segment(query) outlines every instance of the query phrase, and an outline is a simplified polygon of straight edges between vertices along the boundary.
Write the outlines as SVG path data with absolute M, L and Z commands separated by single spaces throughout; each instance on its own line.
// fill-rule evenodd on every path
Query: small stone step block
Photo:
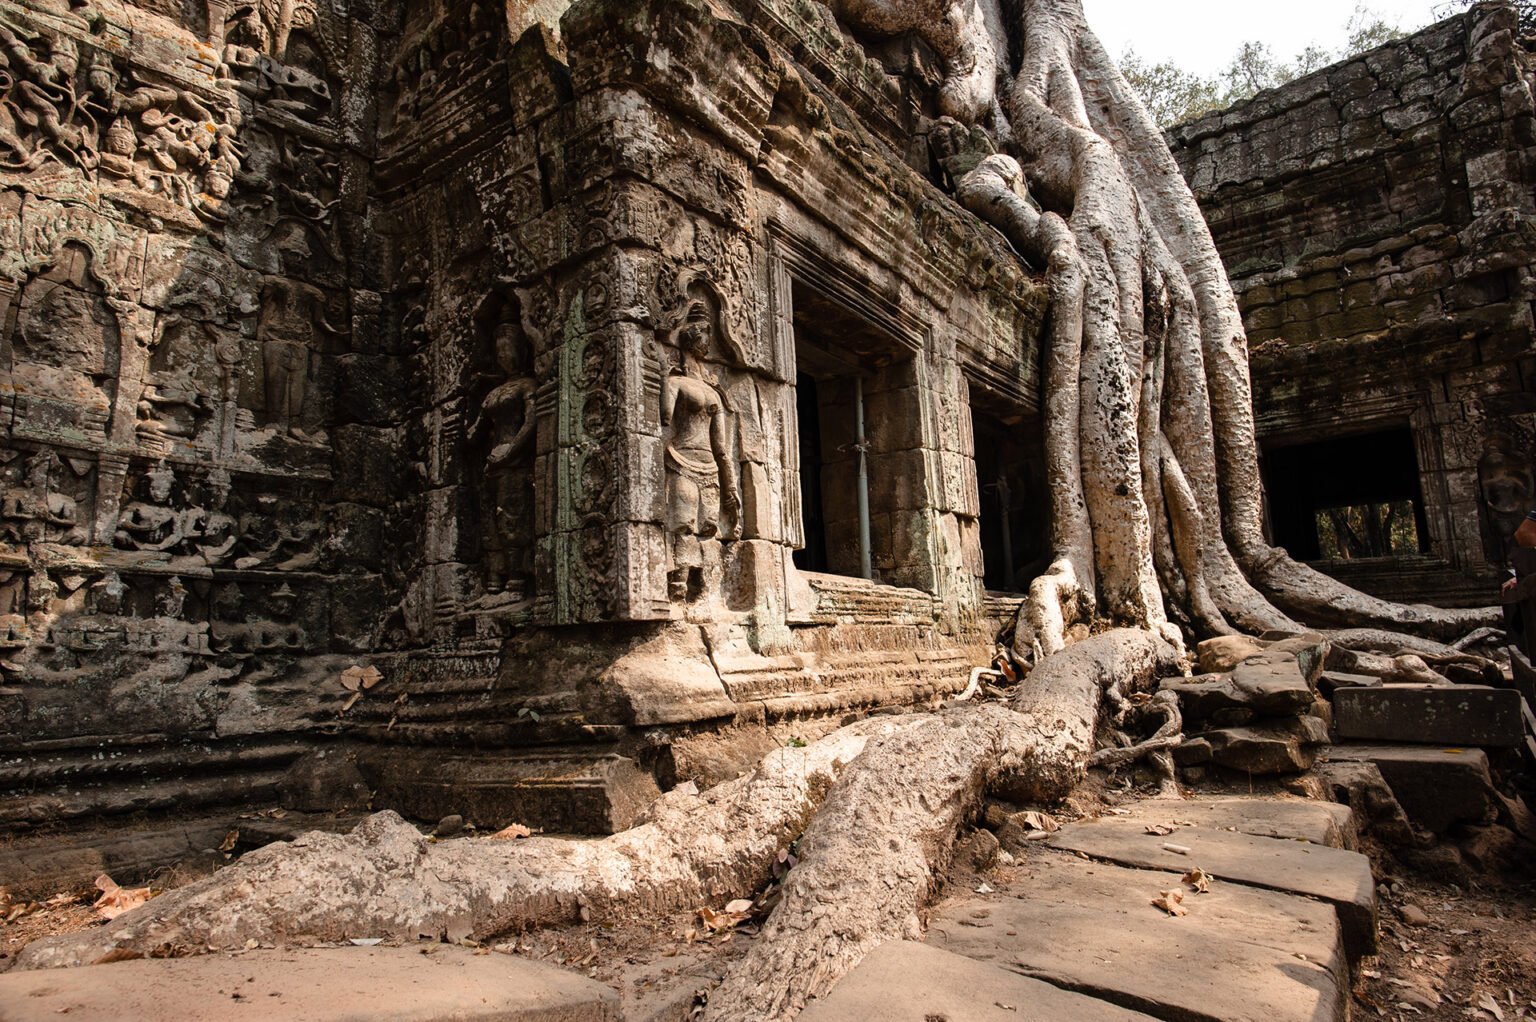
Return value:
M 1385 685 L 1378 688 L 1339 688 L 1333 693 L 1335 726 L 1340 738 L 1517 749 L 1523 742 L 1520 693 L 1512 689 L 1465 685 L 1447 686 Z

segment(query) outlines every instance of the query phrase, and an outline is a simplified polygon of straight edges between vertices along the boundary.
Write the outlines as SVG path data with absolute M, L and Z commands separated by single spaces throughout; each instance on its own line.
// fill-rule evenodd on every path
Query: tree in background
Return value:
M 1401 37 L 1405 33 L 1362 4 L 1358 4 L 1346 26 L 1346 43 L 1336 51 L 1312 44 L 1290 61 L 1280 60 L 1268 44 L 1257 40 L 1243 43 L 1223 70 L 1210 78 L 1187 71 L 1171 61 L 1148 63 L 1129 47 L 1119 60 L 1121 72 L 1142 98 L 1157 124 L 1164 129 L 1251 98 L 1261 91 L 1280 86 L 1302 76 Z M 1466 8 L 1473 0 L 1451 0 L 1450 6 Z M 1536 0 L 1527 0 L 1515 6 L 1536 10 Z
M 1536 0 L 1510 0 L 1509 5 L 1516 11 L 1521 30 L 1528 34 L 1536 33 Z M 1466 10 L 1481 0 L 1447 0 L 1435 8 L 1436 18 L 1444 18 Z

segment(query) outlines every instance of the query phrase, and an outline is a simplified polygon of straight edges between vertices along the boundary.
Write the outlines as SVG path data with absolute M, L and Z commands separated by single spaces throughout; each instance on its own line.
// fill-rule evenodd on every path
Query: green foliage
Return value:
M 1150 64 L 1128 48 L 1119 62 L 1123 74 L 1140 95 L 1157 123 L 1166 128 L 1249 99 L 1262 90 L 1276 87 L 1334 63 L 1403 36 L 1402 32 L 1360 3 L 1346 25 L 1346 43 L 1338 52 L 1314 45 L 1308 47 L 1289 61 L 1280 60 L 1266 42 L 1245 41 L 1222 71 L 1212 77 L 1204 77 L 1187 71 L 1172 62 Z M 1529 0 L 1531 6 L 1536 7 L 1536 0 Z
M 1147 63 L 1132 50 L 1127 48 L 1119 63 L 1122 73 L 1143 99 L 1158 125 L 1167 126 L 1197 117 L 1224 106 L 1216 81 L 1186 71 L 1171 62 Z
M 1509 4 L 1517 14 L 1521 31 L 1528 34 L 1536 33 L 1536 0 L 1509 0 Z M 1447 0 L 1434 8 L 1436 18 L 1445 18 L 1466 10 L 1481 0 Z
M 1326 560 L 1348 560 L 1369 557 L 1410 556 L 1420 552 L 1420 544 L 1413 501 L 1404 500 L 1386 504 L 1366 504 L 1320 510 L 1315 514 L 1321 557 Z

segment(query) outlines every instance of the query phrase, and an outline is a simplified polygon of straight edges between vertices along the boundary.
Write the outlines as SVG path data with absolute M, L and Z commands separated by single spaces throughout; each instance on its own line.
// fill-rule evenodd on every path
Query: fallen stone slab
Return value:
M 1443 833 L 1458 822 L 1479 822 L 1491 811 L 1493 789 L 1487 754 L 1481 749 L 1444 746 L 1346 743 L 1331 746 L 1324 755 L 1331 762 L 1374 762 L 1409 820 L 1435 833 Z
M 1322 672 L 1319 678 L 1318 688 L 1323 694 L 1331 697 L 1335 691 L 1341 688 L 1373 688 L 1382 686 L 1382 680 L 1376 675 L 1358 674 L 1328 669 Z
M 1177 829 L 1189 823 L 1204 829 L 1233 831 L 1255 836 L 1304 841 L 1335 848 L 1353 848 L 1356 837 L 1352 813 L 1349 807 L 1335 803 L 1295 798 L 1220 797 L 1181 799 L 1149 799 L 1130 806 L 1124 815 L 1114 815 L 1112 819 L 1140 822 L 1144 825 L 1174 825 Z
M 1317 718 L 1302 717 L 1280 724 L 1259 724 L 1206 731 L 1198 735 L 1211 743 L 1213 760 L 1217 765 L 1257 775 L 1268 775 L 1303 772 L 1313 765 L 1316 756 L 1315 747 L 1327 740 L 1326 728 Z
M 1321 965 L 1341 979 L 1349 975 L 1337 913 L 1328 902 L 1215 878 L 1203 894 L 1184 884 L 1185 906 L 1205 927 Z M 1027 878 L 1002 890 L 1011 902 L 1039 897 L 1059 900 L 1124 904 L 1128 891 L 1157 886 L 1148 898 L 1173 887 L 1168 873 L 1091 860 L 1036 844 L 1019 857 Z M 982 899 L 988 896 L 966 894 L 966 898 Z
M 1187 722 L 1205 721 L 1221 711 L 1247 708 L 1241 697 L 1232 684 L 1230 674 L 1210 674 L 1188 678 L 1176 677 L 1162 680 L 1159 685 L 1160 691 L 1174 693 L 1179 700 L 1181 713 Z
M 1314 691 L 1295 656 L 1267 653 L 1251 659 L 1235 668 L 1231 676 L 1233 688 L 1244 704 L 1263 715 L 1282 716 L 1304 712 L 1314 700 Z
M 1318 899 L 1332 904 L 1339 916 L 1345 947 L 1352 959 L 1375 952 L 1377 942 L 1375 886 L 1368 859 L 1362 854 L 1307 842 L 1256 836 L 1201 826 L 1183 827 L 1168 835 L 1149 834 L 1143 821 L 1117 818 L 1102 818 L 1067 824 L 1045 841 L 1048 846 L 1131 867 L 1183 873 L 1197 867 L 1220 879 Z
M 1505 748 L 1519 748 L 1524 736 L 1520 694 L 1517 690 L 1468 685 L 1449 687 L 1387 684 L 1377 688 L 1342 688 L 1334 693 L 1335 726 L 1340 737 L 1378 741 L 1408 742 Z
M 84 1020 L 132 1019 L 136 1022 L 199 1022 L 212 1018 L 237 1018 L 244 1022 L 435 1022 L 452 1019 L 458 1022 L 618 1022 L 619 994 L 600 983 L 547 965 L 500 954 L 481 955 L 445 944 L 412 947 L 360 947 L 264 951 L 177 959 L 139 960 L 58 970 L 0 974 L 0 1002 L 6 1022 L 54 1022 L 62 1016 Z
M 821 1001 L 813 1004 L 797 1017 L 805 1022 L 930 1022 L 935 1018 L 981 1022 L 1056 1022 L 1067 1019 L 1084 1022 L 1150 1022 L 1152 1017 L 959 955 L 916 942 L 893 941 L 874 950 Z
M 1346 1018 L 1348 970 L 1335 914 L 1328 904 L 1215 880 L 1206 894 L 1198 894 L 1170 874 L 1090 862 L 1041 849 L 1021 863 L 1028 875 L 996 893 L 948 901 L 930 921 L 928 940 L 934 946 L 1164 1019 L 1203 1022 L 1317 1022 Z M 1175 918 L 1151 904 L 1164 890 L 1183 889 L 1187 915 Z

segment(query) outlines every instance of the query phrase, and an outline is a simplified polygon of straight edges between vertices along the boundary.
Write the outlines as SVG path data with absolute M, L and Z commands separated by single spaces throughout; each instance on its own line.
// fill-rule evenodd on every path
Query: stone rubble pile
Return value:
M 1331 647 L 1327 639 L 1313 632 L 1267 642 L 1239 635 L 1206 640 L 1197 647 L 1199 673 L 1192 677 L 1166 679 L 1160 689 L 1177 694 L 1184 719 L 1186 740 L 1174 753 L 1186 780 L 1199 782 L 1211 765 L 1256 775 L 1300 773 L 1313 767 L 1320 747 L 1328 743 L 1331 707 L 1319 693 L 1319 684 Z

